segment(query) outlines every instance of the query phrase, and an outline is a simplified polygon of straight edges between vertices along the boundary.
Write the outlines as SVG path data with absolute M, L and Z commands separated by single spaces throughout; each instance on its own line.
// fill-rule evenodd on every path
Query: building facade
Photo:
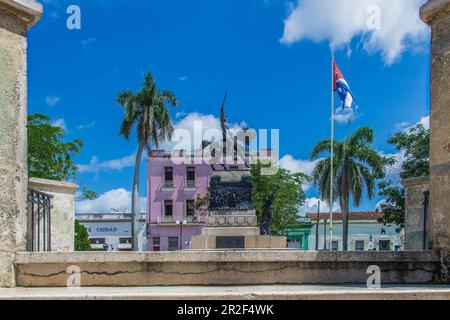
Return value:
M 192 237 L 200 234 L 205 222 L 205 214 L 195 209 L 195 201 L 200 197 L 206 196 L 211 176 L 213 171 L 211 166 L 205 163 L 197 164 L 178 164 L 173 161 L 171 154 L 161 150 L 155 150 L 148 153 L 148 231 L 148 251 L 170 251 L 186 249 L 190 249 L 190 242 Z
M 387 225 L 385 226 L 377 221 L 382 215 L 382 213 L 376 212 L 350 212 L 349 217 L 348 246 L 348 251 L 399 251 L 404 250 L 404 230 L 396 225 Z M 315 250 L 316 238 L 316 232 L 318 232 L 318 250 L 330 249 L 330 245 L 333 250 L 342 250 L 342 213 L 333 213 L 333 237 L 330 241 L 329 222 L 330 215 L 328 213 L 324 214 L 320 214 L 318 220 L 317 213 L 308 213 L 306 217 L 310 218 L 313 225 L 309 240 L 309 250 Z M 319 225 L 316 224 L 319 219 Z
M 97 251 L 131 251 L 132 247 L 131 228 L 131 213 L 109 213 L 103 214 L 95 213 L 88 213 L 86 214 L 76 214 L 76 219 L 87 229 L 91 243 L 92 250 Z M 139 228 L 140 231 L 138 235 L 139 251 L 145 251 L 147 247 L 146 226 L 146 213 L 140 213 Z
M 285 231 L 285 235 L 287 238 L 287 247 L 291 249 L 307 250 L 311 249 L 309 244 L 310 240 L 310 236 L 313 226 L 310 218 L 300 218 L 298 224 L 288 227 Z

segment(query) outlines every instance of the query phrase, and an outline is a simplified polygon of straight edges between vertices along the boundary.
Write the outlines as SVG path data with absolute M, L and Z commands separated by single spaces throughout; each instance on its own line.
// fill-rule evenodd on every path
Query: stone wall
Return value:
M 25 243 L 27 220 L 26 221 L 27 163 L 26 119 L 27 115 L 27 29 L 38 20 L 42 12 L 42 7 L 34 1 L 26 0 L 0 0 L 0 143 L 0 279 L 0 287 L 14 286 L 14 275 L 12 261 L 14 253 L 25 249 Z
M 450 0 L 429 0 L 421 9 L 421 17 L 431 28 L 431 46 L 430 85 L 431 89 L 430 118 L 430 132 L 431 136 L 430 145 L 430 213 L 432 219 L 433 245 L 436 249 L 441 249 L 447 253 L 450 261 Z
M 256 250 L 234 251 L 203 251 L 192 251 L 138 253 L 126 252 L 51 253 L 18 253 L 15 262 L 17 273 L 17 285 L 27 287 L 66 287 L 69 275 L 66 270 L 79 270 L 81 286 L 142 286 L 219 285 L 322 284 L 366 284 L 368 277 L 367 270 L 369 266 L 375 265 L 381 267 L 381 284 L 429 284 L 437 277 L 439 256 L 436 252 L 305 252 L 294 250 Z
M 51 245 L 52 251 L 69 252 L 74 251 L 74 239 L 75 233 L 74 229 L 75 215 L 75 193 L 78 187 L 77 185 L 71 183 L 35 178 L 29 178 L 29 187 L 36 190 L 52 195 L 51 224 Z
M 421 177 L 403 180 L 402 182 L 405 189 L 405 250 L 424 250 L 424 228 L 425 224 L 424 217 L 424 210 L 425 192 L 429 191 L 429 176 L 425 177 Z M 428 215 L 427 223 L 428 227 L 428 236 L 430 233 L 430 226 L 429 221 L 431 220 Z M 426 249 L 432 244 L 428 240 L 428 245 Z

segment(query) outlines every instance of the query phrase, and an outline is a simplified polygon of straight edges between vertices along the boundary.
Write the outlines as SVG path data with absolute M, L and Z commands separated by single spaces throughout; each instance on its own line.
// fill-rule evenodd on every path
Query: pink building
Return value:
M 171 154 L 161 150 L 155 150 L 148 153 L 148 251 L 161 251 L 187 249 L 192 236 L 200 234 L 204 224 L 205 216 L 198 213 L 195 209 L 195 201 L 197 197 L 206 195 L 212 173 L 212 169 L 210 165 L 205 163 L 201 164 L 176 164 L 172 161 Z

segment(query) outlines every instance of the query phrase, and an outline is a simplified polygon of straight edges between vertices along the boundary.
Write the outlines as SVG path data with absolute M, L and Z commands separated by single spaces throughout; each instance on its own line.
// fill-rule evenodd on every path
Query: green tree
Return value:
M 403 154 L 404 159 L 401 165 L 400 178 L 405 179 L 429 175 L 430 168 L 429 165 L 429 156 L 430 134 L 429 129 L 425 129 L 423 125 L 419 124 L 403 132 L 398 132 L 392 137 L 388 139 L 388 143 L 392 144 L 398 152 Z M 403 227 L 405 216 L 405 193 L 403 187 L 390 181 L 384 181 L 379 184 L 380 192 L 379 194 L 385 198 L 385 202 L 381 204 L 381 211 L 385 214 L 379 220 L 380 223 L 387 224 L 392 223 Z
M 380 156 L 372 146 L 374 135 L 373 129 L 366 127 L 362 127 L 349 136 L 342 142 L 334 141 L 334 149 L 335 151 L 333 165 L 334 165 L 332 186 L 333 184 L 333 196 L 332 203 L 338 198 L 343 215 L 343 250 L 347 252 L 348 238 L 348 221 L 350 198 L 352 197 L 354 206 L 358 207 L 361 201 L 364 188 L 369 199 L 373 198 L 375 191 L 375 180 L 385 177 L 385 166 L 393 161 L 392 158 Z M 318 187 L 321 198 L 330 202 L 331 164 L 331 159 L 328 157 L 319 160 L 313 172 L 312 177 L 314 182 Z M 318 143 L 313 149 L 311 153 L 311 160 L 317 160 L 321 154 L 330 152 L 331 148 L 331 140 L 325 140 Z
M 39 178 L 63 181 L 72 180 L 76 179 L 77 167 L 73 160 L 74 156 L 80 153 L 83 146 L 82 140 L 78 139 L 68 142 L 63 142 L 65 135 L 65 131 L 60 127 L 51 125 L 51 118 L 42 114 L 35 114 L 28 116 L 28 170 L 29 176 Z
M 91 251 L 91 245 L 87 229 L 77 220 L 75 220 L 75 251 Z
M 51 118 L 42 114 L 35 114 L 28 116 L 27 132 L 28 136 L 28 175 L 32 177 L 61 181 L 75 181 L 78 168 L 72 158 L 79 154 L 83 146 L 82 139 L 77 139 L 68 142 L 64 142 L 66 133 L 64 129 L 58 126 L 53 126 Z M 82 185 L 81 190 L 81 194 L 77 199 L 93 199 L 97 198 L 97 194 L 93 191 Z
M 132 228 L 133 250 L 137 250 L 138 246 L 138 242 L 139 212 L 139 174 L 141 157 L 144 149 L 150 150 L 152 146 L 157 148 L 161 142 L 171 138 L 174 130 L 168 109 L 166 105 L 170 104 L 174 106 L 178 106 L 178 101 L 174 94 L 168 91 L 162 91 L 158 89 L 154 80 L 150 73 L 146 73 L 144 77 L 144 83 L 140 91 L 134 93 L 128 90 L 120 92 L 117 97 L 117 101 L 125 110 L 124 118 L 120 128 L 120 134 L 127 139 L 129 139 L 133 127 L 136 127 L 136 131 L 138 143 L 138 148 L 135 163 L 135 167 L 132 192 Z
M 310 180 L 308 176 L 302 173 L 292 173 L 285 169 L 281 168 L 273 175 L 265 175 L 261 174 L 261 169 L 265 167 L 270 167 L 270 164 L 263 164 L 260 162 L 251 166 L 251 174 L 254 187 L 252 197 L 252 201 L 257 213 L 259 223 L 261 223 L 260 219 L 264 203 L 269 196 L 275 191 L 275 200 L 273 204 L 273 218 L 272 233 L 275 235 L 283 235 L 286 228 L 294 224 L 298 221 L 298 208 L 304 204 L 306 197 L 302 188 L 302 184 Z

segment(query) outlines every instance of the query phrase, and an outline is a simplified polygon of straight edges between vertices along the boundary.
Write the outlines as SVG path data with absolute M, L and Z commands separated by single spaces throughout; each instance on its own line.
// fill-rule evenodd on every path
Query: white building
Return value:
M 91 243 L 92 250 L 107 251 L 131 251 L 132 247 L 131 230 L 131 213 L 111 213 L 101 214 L 87 213 L 85 214 L 76 214 L 76 219 L 87 229 Z M 138 238 L 139 248 L 140 251 L 146 251 L 147 242 L 146 227 L 146 213 L 140 213 L 139 223 L 140 221 Z
M 372 250 L 381 251 L 395 251 L 404 250 L 404 230 L 395 224 L 385 226 L 377 221 L 382 215 L 382 213 L 376 212 L 351 212 L 349 215 L 348 251 L 368 251 Z M 330 214 L 319 214 L 319 229 L 318 227 L 319 240 L 318 249 L 323 251 L 325 242 L 328 250 L 330 249 Z M 342 213 L 333 213 L 333 235 L 331 244 L 333 250 L 342 250 Z M 317 213 L 308 213 L 307 217 L 311 219 L 313 226 L 311 230 L 309 241 L 309 250 L 315 250 L 316 242 Z

